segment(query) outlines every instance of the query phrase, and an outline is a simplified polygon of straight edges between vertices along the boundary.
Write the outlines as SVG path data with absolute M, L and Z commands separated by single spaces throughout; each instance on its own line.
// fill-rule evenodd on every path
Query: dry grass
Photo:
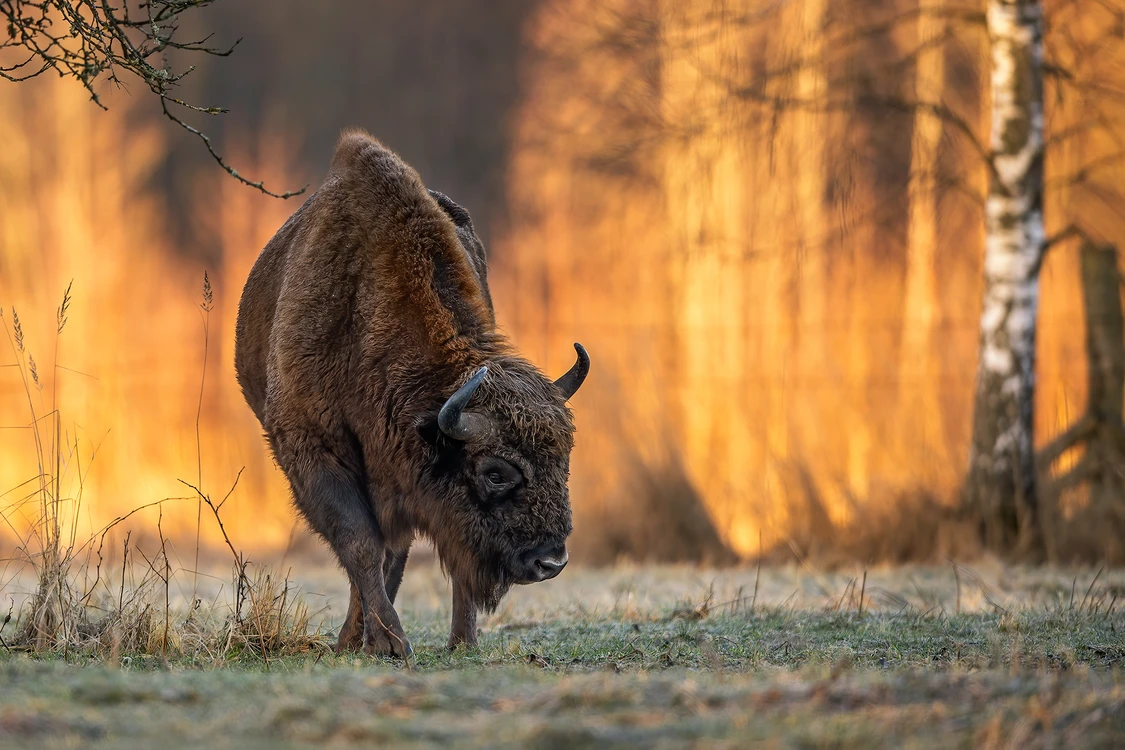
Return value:
M 298 655 L 206 660 L 185 634 L 175 656 L 125 651 L 115 660 L 46 654 L 0 656 L 0 746 L 211 747 L 407 746 L 522 747 L 745 747 L 1003 747 L 1118 747 L 1125 725 L 1120 632 L 1125 623 L 1116 594 L 1125 591 L 1125 571 L 1053 571 L 1040 568 L 886 568 L 844 575 L 786 568 L 763 568 L 757 602 L 751 588 L 756 569 L 652 565 L 568 571 L 558 580 L 512 592 L 503 609 L 484 622 L 479 649 L 447 650 L 448 598 L 439 570 L 413 565 L 402 589 L 404 620 L 416 651 L 414 664 L 311 649 Z M 440 585 L 439 602 L 426 604 L 429 578 Z M 157 617 L 147 632 L 158 641 L 161 627 Z
M 842 664 L 819 666 L 793 673 L 759 675 L 702 673 L 680 668 L 655 672 L 643 678 L 611 670 L 559 674 L 531 664 L 483 671 L 475 669 L 419 675 L 396 673 L 378 667 L 230 673 L 77 670 L 55 665 L 20 663 L 7 666 L 14 679 L 0 686 L 0 745 L 50 747 L 409 747 L 569 748 L 574 747 L 775 747 L 779 748 L 1118 747 L 1125 724 L 1125 694 L 1110 676 L 1080 669 L 1060 674 L 947 671 L 928 675 L 857 671 Z
M 16 607 L 15 591 L 9 591 L 11 607 L 0 629 L 0 645 L 8 652 L 80 654 L 116 662 L 123 657 L 152 656 L 168 659 L 185 657 L 211 664 L 246 658 L 268 661 L 328 647 L 319 627 L 312 626 L 309 608 L 286 577 L 252 565 L 229 538 L 220 511 L 237 487 L 237 477 L 222 501 L 216 502 L 197 484 L 183 483 L 194 492 L 193 498 L 164 498 L 131 511 L 83 538 L 79 534 L 85 476 L 91 465 L 82 463 L 79 440 L 64 431 L 53 388 L 47 408 L 42 407 L 43 381 L 16 310 L 11 310 L 11 323 L 0 313 L 27 399 L 30 419 L 26 429 L 34 443 L 38 467 L 35 476 L 14 490 L 15 497 L 3 509 L 3 522 L 17 542 L 0 580 L 7 589 L 17 578 L 34 581 L 31 593 Z M 193 568 L 187 570 L 177 563 L 163 529 L 164 503 L 195 498 L 199 505 L 199 525 L 203 523 L 202 507 L 207 506 L 233 560 L 233 602 L 203 602 L 196 597 L 200 534 L 197 526 Z M 140 512 L 156 513 L 156 541 L 147 545 L 132 542 L 127 532 L 118 553 L 105 547 L 119 525 Z M 69 286 L 57 310 L 53 384 L 58 382 L 58 343 L 66 326 L 71 290 Z M 172 591 L 189 589 L 192 593 L 185 611 L 175 611 Z M 205 276 L 202 308 L 206 317 L 213 296 L 209 281 Z M 204 344 L 207 348 L 207 323 L 204 317 Z

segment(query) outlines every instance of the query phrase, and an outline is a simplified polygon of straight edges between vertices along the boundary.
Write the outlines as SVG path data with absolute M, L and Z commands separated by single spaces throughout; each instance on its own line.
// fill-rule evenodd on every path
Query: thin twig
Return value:
M 162 531 L 162 515 L 163 509 L 161 506 L 157 525 L 160 542 L 160 554 L 164 564 L 164 575 L 161 577 L 164 585 L 164 627 L 161 650 L 161 655 L 166 658 L 170 624 L 170 599 L 169 595 L 170 583 L 170 568 L 167 554 L 165 537 Z
M 961 584 L 957 564 L 951 560 L 949 560 L 954 573 L 956 585 L 956 602 L 955 613 L 958 617 L 961 613 Z
M 752 601 L 751 602 L 751 614 L 754 614 L 756 609 L 756 605 L 759 589 L 763 552 L 762 532 L 759 528 L 759 554 L 757 562 L 756 571 L 755 582 Z
M 858 616 L 861 620 L 863 616 L 863 609 L 864 603 L 867 572 L 865 567 L 863 574 L 863 579 L 861 587 L 858 611 Z

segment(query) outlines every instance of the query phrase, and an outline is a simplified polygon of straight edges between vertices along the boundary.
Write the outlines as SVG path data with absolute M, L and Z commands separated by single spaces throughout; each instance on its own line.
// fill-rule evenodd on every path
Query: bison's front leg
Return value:
M 453 586 L 453 611 L 450 636 L 448 643 L 449 648 L 453 649 L 462 644 L 474 648 L 477 644 L 476 609 L 468 593 L 468 589 L 454 579 Z
M 343 653 L 347 651 L 359 651 L 363 644 L 363 601 L 359 594 L 359 588 L 355 587 L 355 582 L 349 576 L 348 583 L 351 590 L 348 605 L 348 614 L 344 618 L 344 624 L 340 626 L 340 635 L 336 642 L 336 653 Z M 395 597 L 398 593 L 398 587 L 403 581 L 403 572 L 406 567 L 406 558 L 411 550 L 407 549 L 400 551 L 387 550 L 382 566 L 382 580 L 391 604 L 395 604 Z
M 400 622 L 385 589 L 383 561 L 387 550 L 377 524 L 358 482 L 330 456 L 321 456 L 318 460 L 301 462 L 292 470 L 287 470 L 297 506 L 313 528 L 329 543 L 358 592 L 363 624 L 363 651 L 368 654 L 405 657 L 412 652 Z M 354 631 L 349 629 L 350 617 L 340 635 L 354 638 Z M 346 645 L 342 636 L 340 645 Z
M 356 585 L 349 577 L 350 595 L 348 611 L 340 630 L 336 649 L 338 653 L 357 651 L 363 646 L 364 624 L 362 600 Z M 389 600 L 393 606 L 400 585 L 409 551 L 409 547 L 401 551 L 386 550 L 383 569 L 385 589 Z
M 390 606 L 390 612 L 397 619 L 393 605 L 402 580 L 409 549 L 408 547 L 402 551 L 385 548 L 382 570 L 383 578 L 383 589 L 385 593 L 387 602 Z M 404 655 L 393 647 L 397 644 L 391 643 L 391 652 L 381 650 L 381 646 L 376 646 L 374 653 L 383 654 L 391 653 L 400 656 Z M 411 647 L 404 637 L 402 643 L 405 647 L 405 655 L 411 654 Z M 383 628 L 384 635 L 393 639 L 394 635 Z M 378 628 L 375 635 L 378 639 L 380 633 Z M 401 636 L 401 626 L 398 632 Z

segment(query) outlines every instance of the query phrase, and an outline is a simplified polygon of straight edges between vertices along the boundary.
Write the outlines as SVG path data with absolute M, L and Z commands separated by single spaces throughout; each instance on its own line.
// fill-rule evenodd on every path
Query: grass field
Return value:
M 400 610 L 417 655 L 412 665 L 332 653 L 319 642 L 302 655 L 271 659 L 180 649 L 166 656 L 125 653 L 112 660 L 81 651 L 34 656 L 16 652 L 0 656 L 0 744 L 15 747 L 300 747 L 396 743 L 419 746 L 519 747 L 638 746 L 671 747 L 1119 747 L 1125 744 L 1125 624 L 1117 599 L 1125 599 L 1125 571 L 1015 569 L 981 563 L 971 569 L 912 567 L 824 574 L 797 567 L 714 571 L 675 567 L 622 567 L 609 571 L 570 569 L 556 582 L 513 590 L 496 614 L 484 620 L 480 649 L 450 654 L 446 650 L 447 586 L 434 566 L 422 561 L 407 573 Z M 318 569 L 299 581 L 328 635 L 340 614 L 342 573 Z

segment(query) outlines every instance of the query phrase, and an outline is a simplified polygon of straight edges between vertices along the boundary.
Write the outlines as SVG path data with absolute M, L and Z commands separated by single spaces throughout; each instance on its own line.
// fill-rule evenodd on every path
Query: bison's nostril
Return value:
M 514 561 L 514 571 L 518 571 L 517 575 L 520 582 L 525 584 L 543 581 L 556 577 L 568 563 L 569 555 L 564 545 L 555 545 L 545 544 L 538 547 L 526 550 Z
M 535 569 L 541 580 L 545 580 L 557 576 L 566 565 L 568 561 L 568 556 L 565 552 L 561 558 L 544 557 L 536 559 L 534 565 Z

